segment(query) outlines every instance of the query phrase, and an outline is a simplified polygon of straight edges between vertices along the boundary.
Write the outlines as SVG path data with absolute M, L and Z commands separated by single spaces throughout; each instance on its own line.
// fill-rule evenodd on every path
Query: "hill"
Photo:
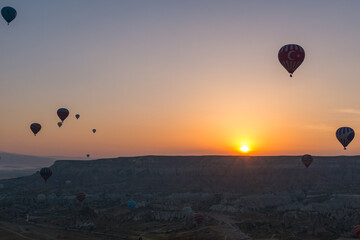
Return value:
M 29 175 L 33 173 L 42 167 L 51 165 L 55 162 L 54 158 L 43 157 L 24 155 L 9 153 L 4 152 L 0 152 L 1 159 L 0 160 L 0 179 L 11 178 Z
M 86 161 L 58 160 L 51 167 L 53 175 L 45 184 L 38 172 L 28 176 L 0 181 L 0 204 L 5 207 L 0 212 L 0 220 L 20 224 L 29 214 L 33 216 L 31 222 L 35 224 L 48 224 L 69 229 L 95 229 L 99 233 L 124 237 L 124 239 L 134 239 L 141 233 L 149 239 L 225 239 L 285 239 L 345 239 L 353 237 L 351 232 L 353 226 L 360 223 L 360 188 L 358 184 L 360 180 L 360 156 L 315 157 L 312 165 L 307 170 L 302 164 L 299 156 L 250 157 L 244 156 L 140 156 Z M 182 211 L 185 206 L 191 206 L 192 214 L 202 212 L 206 217 L 204 223 L 197 225 L 189 213 Z M 88 195 L 82 207 L 77 203 L 75 197 L 78 192 L 84 192 Z M 135 211 L 129 211 L 126 204 L 130 199 L 137 202 Z
M 252 194 L 257 194 L 304 189 L 320 191 L 338 191 L 343 192 L 360 190 L 358 183 L 360 179 L 360 156 L 315 157 L 312 165 L 307 169 L 301 164 L 300 157 L 294 156 L 261 157 L 218 156 L 142 156 L 138 157 L 124 157 L 109 159 L 103 159 L 86 161 L 58 160 L 51 167 L 53 175 L 47 182 L 48 188 L 55 188 L 65 184 L 66 180 L 72 180 L 72 186 L 88 192 L 107 192 L 105 191 L 136 193 L 161 193 L 166 194 L 176 192 L 234 192 L 245 195 Z M 43 184 L 38 172 L 32 175 L 14 180 L 1 181 L 3 184 L 22 187 L 29 190 L 35 190 Z M 46 159 L 38 162 L 41 167 L 52 161 Z

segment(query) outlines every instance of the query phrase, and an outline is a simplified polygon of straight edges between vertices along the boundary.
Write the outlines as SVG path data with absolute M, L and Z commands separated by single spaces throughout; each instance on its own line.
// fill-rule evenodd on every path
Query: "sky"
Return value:
M 244 144 L 250 147 L 249 155 L 299 155 L 307 153 L 315 155 L 349 155 L 360 154 L 360 143 L 358 134 L 345 152 L 334 134 L 338 127 L 349 126 L 356 131 L 360 129 L 360 99 L 358 95 L 360 62 L 359 1 L 269 0 L 189 0 L 179 1 L 157 0 L 102 0 L 65 0 L 59 1 L 37 0 L 3 0 L 1 6 L 13 6 L 18 12 L 17 18 L 8 26 L 5 21 L 0 21 L 0 108 L 1 112 L 0 137 L 0 151 L 45 156 L 84 156 L 88 153 L 94 158 L 156 154 L 177 155 L 222 154 L 241 154 L 238 149 Z M 305 59 L 292 78 L 277 60 L 277 53 L 282 46 L 290 43 L 300 44 L 306 51 Z M 71 112 L 62 127 L 58 129 L 56 110 L 64 106 Z M 43 128 L 35 138 L 29 127 L 32 122 L 39 122 Z M 74 116 L 78 112 L 81 116 L 78 121 Z M 90 131 L 97 128 L 96 135 Z

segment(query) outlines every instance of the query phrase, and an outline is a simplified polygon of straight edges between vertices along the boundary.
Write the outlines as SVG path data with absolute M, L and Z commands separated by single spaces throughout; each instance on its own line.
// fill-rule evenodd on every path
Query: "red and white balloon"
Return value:
M 279 61 L 290 74 L 290 78 L 295 71 L 302 63 L 303 62 L 305 57 L 305 53 L 304 49 L 300 46 L 295 44 L 289 44 L 284 46 L 279 50 L 278 57 Z

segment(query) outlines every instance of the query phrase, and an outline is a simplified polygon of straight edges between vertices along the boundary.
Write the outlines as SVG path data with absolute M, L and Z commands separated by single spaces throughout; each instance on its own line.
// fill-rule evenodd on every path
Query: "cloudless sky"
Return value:
M 13 6 L 19 15 L 8 27 L 5 21 L 0 21 L 0 151 L 39 155 L 85 156 L 88 152 L 94 157 L 154 154 L 238 154 L 238 149 L 243 143 L 250 146 L 252 155 L 306 154 L 325 155 L 360 154 L 360 143 L 358 134 L 345 153 L 335 137 L 337 127 L 348 126 L 360 131 L 360 116 L 359 79 L 360 62 L 359 1 L 267 0 L 230 1 L 194 0 L 175 1 L 65 0 L 60 1 L 38 0 L 3 0 L 0 7 Z M 288 42 L 302 45 L 306 53 L 305 61 L 291 79 L 277 59 L 278 50 Z M 61 107 L 70 109 L 70 115 L 59 130 L 56 110 Z M 35 138 L 28 127 L 33 122 L 39 122 L 44 127 Z M 77 112 L 82 116 L 78 121 L 74 116 Z M 97 133 L 92 135 L 91 128 L 97 128 Z

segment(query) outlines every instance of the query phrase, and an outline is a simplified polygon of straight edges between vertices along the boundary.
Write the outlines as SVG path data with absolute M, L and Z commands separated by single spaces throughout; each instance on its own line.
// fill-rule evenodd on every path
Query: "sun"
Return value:
M 240 147 L 240 151 L 244 153 L 247 153 L 250 149 L 247 145 L 243 145 Z

